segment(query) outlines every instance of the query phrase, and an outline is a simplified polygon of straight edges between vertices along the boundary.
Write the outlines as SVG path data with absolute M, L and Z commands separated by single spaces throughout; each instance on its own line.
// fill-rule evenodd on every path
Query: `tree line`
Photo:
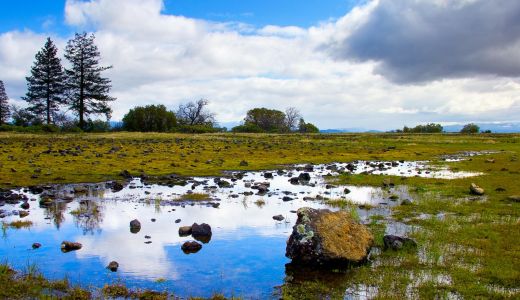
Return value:
M 7 106 L 7 97 L 3 83 L 0 80 L 0 125 L 7 122 L 8 118 L 11 117 L 14 125 L 24 126 L 44 124 L 48 126 L 59 124 L 65 126 L 77 127 L 81 130 L 86 130 L 97 122 L 90 119 L 91 115 L 105 115 L 108 121 L 112 112 L 109 103 L 117 99 L 110 96 L 111 80 L 101 74 L 113 66 L 99 66 L 100 52 L 94 42 L 95 38 L 94 34 L 76 33 L 74 37 L 67 43 L 64 56 L 69 64 L 69 68 L 64 68 L 58 55 L 58 50 L 51 38 L 47 39 L 42 49 L 36 53 L 34 62 L 30 71 L 30 76 L 26 77 L 27 85 L 27 93 L 21 98 L 27 102 L 27 107 L 22 109 L 15 106 Z M 77 121 L 70 120 L 62 109 L 70 111 L 77 117 Z
M 205 99 L 201 99 L 197 101 L 188 102 L 179 106 L 176 112 L 169 110 L 163 105 L 156 105 L 140 106 L 133 108 L 124 116 L 123 120 L 122 129 L 128 131 L 155 132 L 171 132 L 202 133 L 227 131 L 227 129 L 218 127 L 215 118 L 215 114 L 209 111 L 208 107 L 209 101 Z M 241 125 L 235 127 L 230 130 L 234 132 L 259 133 L 288 133 L 292 132 L 309 133 L 316 133 L 320 130 L 311 123 L 306 123 L 299 112 L 296 108 L 289 108 L 284 112 L 272 109 L 262 108 L 255 108 L 248 111 Z
M 440 124 L 432 123 L 423 125 L 419 125 L 412 127 L 404 126 L 402 130 L 398 129 L 391 132 L 404 133 L 440 133 L 444 132 L 443 126 Z M 480 127 L 472 122 L 468 124 L 464 125 L 460 131 L 460 133 L 467 134 L 474 134 L 480 132 Z M 482 132 L 485 133 L 491 133 L 490 129 Z

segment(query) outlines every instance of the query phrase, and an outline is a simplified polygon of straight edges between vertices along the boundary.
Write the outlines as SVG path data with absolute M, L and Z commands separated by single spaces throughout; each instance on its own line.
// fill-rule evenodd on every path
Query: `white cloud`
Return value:
M 382 129 L 390 129 L 421 122 L 479 120 L 514 120 L 519 113 L 520 85 L 513 79 L 497 77 L 479 77 L 443 80 L 414 85 L 400 85 L 391 82 L 374 72 L 381 64 L 370 60 L 363 62 L 336 60 L 322 47 L 328 43 L 340 43 L 357 32 L 370 21 L 382 1 L 371 1 L 354 9 L 339 20 L 325 22 L 309 28 L 270 26 L 256 29 L 246 24 L 234 23 L 219 23 L 164 14 L 162 0 L 96 0 L 86 1 L 68 0 L 65 9 L 65 17 L 67 24 L 78 31 L 93 30 L 102 55 L 102 64 L 115 66 L 105 74 L 113 80 L 113 95 L 119 99 L 113 106 L 115 119 L 120 119 L 132 106 L 156 103 L 162 103 L 173 109 L 181 102 L 202 97 L 210 99 L 212 108 L 217 114 L 217 119 L 224 122 L 241 120 L 248 109 L 259 106 L 281 109 L 291 106 L 298 107 L 306 119 L 322 128 L 360 127 Z M 45 36 L 27 32 L 8 32 L 0 35 L 0 73 L 12 98 L 18 98 L 24 93 L 25 79 L 36 52 L 42 46 Z M 61 52 L 67 37 L 57 38 Z M 501 49 L 505 53 L 513 49 Z

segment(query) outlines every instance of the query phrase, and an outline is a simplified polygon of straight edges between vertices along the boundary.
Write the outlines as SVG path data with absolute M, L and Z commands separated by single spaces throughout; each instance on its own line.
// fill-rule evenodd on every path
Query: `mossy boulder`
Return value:
M 286 256 L 297 263 L 320 265 L 355 264 L 364 262 L 374 241 L 373 236 L 367 227 L 355 221 L 349 212 L 343 211 L 333 212 L 327 209 L 300 208 L 297 212 L 298 218 L 291 235 L 287 243 L 286 252 Z

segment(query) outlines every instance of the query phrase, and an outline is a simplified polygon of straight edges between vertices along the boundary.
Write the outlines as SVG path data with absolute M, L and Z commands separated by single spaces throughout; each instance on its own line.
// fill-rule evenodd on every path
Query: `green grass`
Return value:
M 207 201 L 211 199 L 210 195 L 205 193 L 187 193 L 176 199 L 178 201 L 191 201 L 195 202 L 200 201 Z
M 339 270 L 328 273 L 287 269 L 286 281 L 280 292 L 283 299 L 342 299 L 345 292 L 364 293 L 374 299 L 403 298 L 425 299 L 459 297 L 470 299 L 509 299 L 520 298 L 520 203 L 509 200 L 509 196 L 520 195 L 520 163 L 518 159 L 520 148 L 520 134 L 492 134 L 470 135 L 446 134 L 425 135 L 413 134 L 272 135 L 258 134 L 218 134 L 200 135 L 124 133 L 65 135 L 40 135 L 0 133 L 0 187 L 25 186 L 48 183 L 93 182 L 120 178 L 118 174 L 124 169 L 133 174 L 163 175 L 172 174 L 193 176 L 206 175 L 220 175 L 223 170 L 244 170 L 275 169 L 282 165 L 294 163 L 323 163 L 336 161 L 345 162 L 356 160 L 431 160 L 434 166 L 448 166 L 453 170 L 485 173 L 479 177 L 449 180 L 412 177 L 365 175 L 343 175 L 328 179 L 335 184 L 381 187 L 385 178 L 395 184 L 408 186 L 413 201 L 412 205 L 398 205 L 393 208 L 391 217 L 412 227 L 410 235 L 419 244 L 416 251 L 383 251 L 374 255 L 372 263 L 348 270 Z M 32 275 L 28 278 L 11 275 L 7 268 L 0 266 L 0 287 L 0 298 L 37 298 L 53 288 L 49 282 L 40 276 Z M 441 155 L 484 150 L 498 151 L 498 153 L 473 157 L 469 160 L 447 163 L 438 159 Z M 382 248 L 387 219 L 381 216 L 373 216 L 368 225 L 374 234 L 376 247 Z M 469 194 L 469 185 L 473 182 L 487 190 L 485 196 L 479 199 Z M 351 203 L 341 200 L 331 204 L 348 209 L 352 207 Z M 72 297 L 74 291 L 82 296 L 82 290 L 69 287 L 65 292 Z M 42 169 L 37 178 L 32 178 L 35 169 Z M 54 287 L 64 289 L 65 283 L 59 283 Z M 486 162 L 487 158 L 494 158 L 494 163 Z M 117 151 L 109 151 L 115 146 L 120 147 Z M 394 193 L 388 189 L 388 197 Z M 247 160 L 247 165 L 239 163 Z

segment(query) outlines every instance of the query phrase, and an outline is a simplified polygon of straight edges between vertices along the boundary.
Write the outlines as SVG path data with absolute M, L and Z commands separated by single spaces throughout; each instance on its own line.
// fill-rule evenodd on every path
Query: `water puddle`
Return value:
M 339 209 L 336 202 L 354 205 L 361 221 L 368 223 L 373 215 L 389 216 L 391 206 L 411 197 L 406 186 L 384 188 L 328 185 L 323 177 L 344 172 L 451 178 L 463 176 L 462 172 L 453 173 L 446 169 L 433 169 L 423 162 L 369 162 L 360 161 L 353 163 L 340 163 L 311 166 L 300 165 L 282 170 L 251 172 L 230 172 L 221 178 L 195 177 L 181 180 L 177 178 L 175 184 L 154 184 L 136 177 L 123 187 L 112 183 L 53 186 L 14 191 L 21 197 L 28 199 L 29 208 L 23 209 L 19 206 L 23 201 L 0 201 L 0 218 L 4 224 L 0 248 L 0 256 L 18 270 L 34 263 L 46 277 L 56 279 L 67 277 L 72 282 L 86 286 L 101 287 L 107 283 L 126 283 L 131 289 L 144 288 L 169 291 L 181 296 L 210 296 L 215 293 L 253 298 L 272 298 L 276 286 L 280 286 L 288 275 L 286 265 L 290 262 L 285 256 L 286 241 L 296 220 L 295 211 L 301 207 Z M 179 237 L 179 226 L 206 223 L 212 227 L 212 235 L 199 252 L 187 255 L 181 249 L 181 245 L 193 237 Z M 393 221 L 387 221 L 387 234 L 405 235 L 409 226 Z M 80 250 L 63 253 L 59 246 L 64 240 L 82 243 Z M 129 222 L 134 219 L 140 220 L 141 228 L 136 234 L 130 231 Z M 112 261 L 117 261 L 120 267 L 116 273 L 105 268 Z M 275 221 L 272 216 L 282 215 L 283 220 Z M 32 249 L 33 242 L 41 244 L 40 248 Z M 27 221 L 23 226 L 12 221 Z

